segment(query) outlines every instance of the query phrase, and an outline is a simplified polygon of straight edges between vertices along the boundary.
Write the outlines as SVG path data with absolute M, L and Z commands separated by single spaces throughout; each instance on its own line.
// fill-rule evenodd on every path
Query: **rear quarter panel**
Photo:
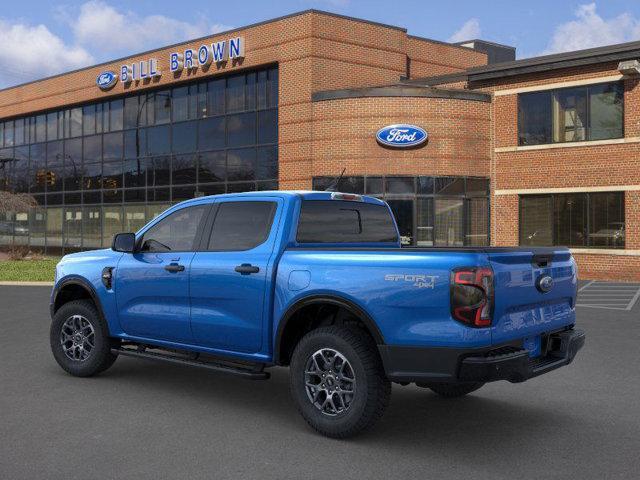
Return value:
M 470 328 L 450 319 L 450 270 L 456 266 L 487 265 L 486 255 L 478 253 L 444 251 L 440 252 L 413 252 L 409 249 L 346 250 L 334 249 L 294 249 L 284 251 L 279 264 L 275 283 L 273 336 L 277 335 L 279 323 L 289 308 L 307 296 L 324 295 L 344 299 L 356 305 L 368 313 L 378 326 L 387 345 L 484 347 L 491 344 L 491 330 Z

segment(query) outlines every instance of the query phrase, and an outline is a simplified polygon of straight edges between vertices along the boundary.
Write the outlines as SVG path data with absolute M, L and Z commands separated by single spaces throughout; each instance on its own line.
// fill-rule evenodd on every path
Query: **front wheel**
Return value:
M 293 399 L 298 409 L 309 425 L 321 434 L 335 438 L 344 438 L 352 436 L 373 426 L 382 416 L 390 400 L 391 385 L 386 376 L 374 342 L 367 334 L 354 327 L 329 326 L 316 329 L 304 336 L 294 350 L 290 368 L 290 388 Z
M 109 337 L 107 326 L 91 301 L 83 300 L 77 300 L 64 304 L 54 315 L 50 330 L 50 343 L 53 355 L 58 364 L 66 371 L 75 376 L 83 377 L 95 375 L 109 368 L 117 360 L 117 355 L 111 352 L 111 348 L 117 345 L 117 341 Z

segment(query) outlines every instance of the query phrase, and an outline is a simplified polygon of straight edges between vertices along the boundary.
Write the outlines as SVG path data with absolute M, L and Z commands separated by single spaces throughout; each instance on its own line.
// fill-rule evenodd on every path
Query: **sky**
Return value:
M 636 40 L 640 40 L 640 0 L 458 0 L 447 2 L 440 0 L 370 0 L 225 0 L 152 0 L 94 0 L 72 1 L 44 0 L 2 0 L 0 11 L 0 88 L 87 66 L 170 44 L 312 8 L 328 11 L 403 27 L 411 34 L 446 41 L 460 41 L 477 38 L 515 46 L 518 58 L 568 51 Z

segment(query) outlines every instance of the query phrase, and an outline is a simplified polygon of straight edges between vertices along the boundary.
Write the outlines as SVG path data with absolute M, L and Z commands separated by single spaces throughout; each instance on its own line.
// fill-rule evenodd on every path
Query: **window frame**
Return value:
M 585 192 L 578 192 L 543 194 L 531 194 L 519 195 L 518 202 L 518 246 L 542 247 L 544 245 L 523 245 L 522 241 L 523 229 L 523 198 L 551 198 L 551 209 L 552 213 L 551 232 L 552 241 L 550 247 L 566 247 L 571 249 L 622 250 L 627 250 L 627 244 L 626 199 L 625 191 Z M 604 246 L 592 245 L 590 240 L 592 224 L 591 212 L 592 197 L 599 194 L 615 194 L 621 196 L 621 202 L 620 206 L 624 219 L 625 229 L 624 242 L 624 246 Z M 568 196 L 571 195 L 582 195 L 586 198 L 585 215 L 586 244 L 578 246 L 556 244 L 557 234 L 556 203 L 558 196 Z
M 520 93 L 517 94 L 517 129 L 516 131 L 518 147 L 528 147 L 546 145 L 557 145 L 577 143 L 614 140 L 618 139 L 625 138 L 626 132 L 625 112 L 626 108 L 625 87 L 623 79 L 618 81 L 598 82 L 598 83 L 540 90 Z M 586 89 L 586 114 L 587 124 L 585 128 L 585 140 L 573 140 L 553 141 L 554 126 L 553 99 L 558 93 L 577 89 Z M 619 87 L 621 91 L 622 106 L 621 113 L 621 135 L 619 136 L 605 138 L 591 139 L 592 120 L 591 115 L 591 92 L 594 87 L 600 87 L 604 85 L 615 85 Z M 549 142 L 533 143 L 522 143 L 521 139 L 523 135 L 521 131 L 522 124 L 521 119 L 521 106 L 523 97 L 547 92 L 549 95 L 551 117 L 549 121 L 551 129 Z

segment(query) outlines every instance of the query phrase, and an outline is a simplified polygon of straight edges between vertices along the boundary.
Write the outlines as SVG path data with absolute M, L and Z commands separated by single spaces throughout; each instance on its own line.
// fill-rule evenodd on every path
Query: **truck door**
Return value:
M 117 266 L 115 277 L 115 289 L 120 325 L 128 335 L 184 343 L 192 343 L 193 339 L 190 328 L 189 307 L 189 271 L 195 248 L 199 242 L 211 204 L 183 208 L 164 217 L 146 231 L 139 242 L 140 252 L 124 255 Z
M 191 302 L 191 328 L 197 345 L 232 351 L 254 353 L 260 351 L 263 339 L 263 332 L 269 309 L 269 294 L 266 290 L 273 266 L 273 255 L 282 207 L 282 200 L 271 197 L 249 197 L 245 198 L 223 199 L 216 202 L 213 224 L 208 242 L 204 241 L 204 250 L 196 253 L 192 262 L 190 280 Z

